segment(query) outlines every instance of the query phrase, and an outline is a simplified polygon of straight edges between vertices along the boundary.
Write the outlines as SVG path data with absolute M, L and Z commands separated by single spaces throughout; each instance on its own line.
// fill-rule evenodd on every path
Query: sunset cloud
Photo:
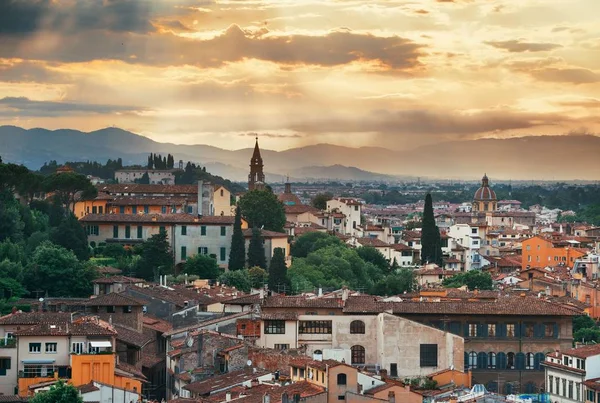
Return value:
M 369 2 L 349 0 L 0 0 L 0 123 L 29 127 L 72 128 L 88 131 L 114 125 L 136 131 L 160 141 L 180 143 L 203 143 L 226 148 L 252 147 L 252 137 L 258 133 L 265 148 L 281 149 L 326 142 L 350 146 L 381 146 L 398 150 L 443 141 L 522 135 L 564 134 L 585 126 L 590 133 L 600 133 L 597 116 L 600 90 L 600 27 L 597 23 L 598 0 L 499 0 L 492 2 L 473 0 L 376 0 Z

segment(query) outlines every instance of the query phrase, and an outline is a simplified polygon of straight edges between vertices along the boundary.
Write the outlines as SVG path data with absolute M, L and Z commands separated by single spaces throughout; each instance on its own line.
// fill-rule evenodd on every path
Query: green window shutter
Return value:
M 225 247 L 221 247 L 220 250 L 220 259 L 221 261 L 225 261 L 226 259 L 226 249 Z
M 206 234 L 206 226 L 201 226 L 201 236 L 205 236 Z
M 119 229 L 118 225 L 114 225 L 113 228 L 113 238 L 119 238 Z
M 181 249 L 181 260 L 186 260 L 187 258 L 187 248 L 184 246 L 182 246 Z
M 182 225 L 181 228 L 181 235 L 187 235 L 187 227 L 186 225 Z
M 226 236 L 226 228 L 225 226 L 221 226 L 221 236 Z
M 142 226 L 138 226 L 137 229 L 137 238 L 140 239 L 143 237 L 143 228 Z
M 131 234 L 131 228 L 128 224 L 126 227 L 125 225 L 125 238 L 128 239 L 130 238 Z
M 132 206 L 132 214 L 137 214 L 137 206 Z

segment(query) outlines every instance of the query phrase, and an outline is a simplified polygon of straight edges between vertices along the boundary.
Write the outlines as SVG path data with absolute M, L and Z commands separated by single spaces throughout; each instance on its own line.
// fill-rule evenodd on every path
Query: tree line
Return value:
M 174 169 L 174 159 L 173 155 L 169 154 L 163 157 L 159 154 L 151 153 L 148 157 L 147 168 L 151 170 L 156 169 L 156 170 L 165 169 Z

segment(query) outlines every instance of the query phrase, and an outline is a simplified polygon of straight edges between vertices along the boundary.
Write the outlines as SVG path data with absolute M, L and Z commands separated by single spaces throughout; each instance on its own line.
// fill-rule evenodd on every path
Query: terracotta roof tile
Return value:
M 362 238 L 356 238 L 356 240 L 360 245 L 365 246 L 369 246 L 377 248 L 382 247 L 390 247 L 391 245 L 377 238 L 364 237 Z
M 84 318 L 71 323 L 61 323 L 55 324 L 43 323 L 24 329 L 19 330 L 15 332 L 15 335 L 20 336 L 103 336 L 114 337 L 117 333 L 113 327 L 106 322 L 92 318 Z
M 143 320 L 143 326 L 156 331 L 162 333 L 172 330 L 172 324 L 168 322 L 150 315 L 144 315 Z
M 41 323 L 53 323 L 51 324 L 71 322 L 72 313 L 54 312 L 17 312 L 19 313 L 10 314 L 0 317 L 0 324 L 5 325 L 5 324 L 24 325 L 35 325 Z
M 282 320 L 293 321 L 298 319 L 298 314 L 294 312 L 266 312 L 261 315 L 262 320 Z
M 79 219 L 81 222 L 94 223 L 151 223 L 203 225 L 233 225 L 234 221 L 234 216 L 205 216 L 199 217 L 196 215 L 180 213 L 181 214 L 88 214 Z
M 285 233 L 275 232 L 276 231 L 261 230 L 261 236 L 264 238 L 286 238 L 289 236 Z M 244 237 L 248 238 L 252 237 L 252 229 L 247 229 L 243 230 Z
M 110 293 L 90 299 L 85 305 L 90 306 L 142 306 L 145 304 L 134 298 L 121 293 Z
M 141 348 L 150 342 L 152 338 L 140 332 L 125 327 L 120 325 L 114 325 L 115 329 L 117 332 L 117 340 L 118 340 L 130 345 Z
M 197 185 L 172 185 L 150 184 L 102 184 L 97 186 L 98 192 L 103 193 L 115 194 L 118 193 L 141 194 L 186 194 L 195 195 L 198 191 Z
M 579 358 L 586 358 L 597 355 L 600 355 L 600 344 L 595 344 L 591 345 L 587 345 L 575 348 L 560 352 L 563 354 Z
M 182 388 L 185 389 L 193 393 L 201 395 L 207 395 L 214 391 L 219 391 L 239 385 L 243 383 L 269 374 L 269 371 L 261 370 L 257 370 L 254 373 L 254 368 L 245 368 L 245 369 L 234 371 L 224 374 L 212 377 L 208 379 L 191 383 Z
M 343 302 L 341 298 L 316 298 L 294 297 L 288 297 L 275 296 L 266 298 L 263 303 L 263 308 L 343 308 Z
M 137 278 L 130 277 L 119 275 L 114 276 L 102 277 L 94 280 L 91 282 L 98 284 L 109 284 L 122 283 L 126 284 L 141 283 L 145 283 L 145 280 Z

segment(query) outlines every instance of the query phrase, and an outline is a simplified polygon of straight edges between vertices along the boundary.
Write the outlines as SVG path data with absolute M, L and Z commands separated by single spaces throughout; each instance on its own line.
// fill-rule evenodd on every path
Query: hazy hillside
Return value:
M 280 181 L 287 175 L 294 179 L 311 178 L 319 179 L 326 178 L 349 180 L 389 179 L 384 175 L 476 179 L 486 172 L 494 179 L 540 179 L 555 180 L 578 179 L 597 180 L 600 176 L 600 165 L 597 160 L 600 143 L 600 137 L 583 136 L 542 136 L 505 139 L 491 139 L 442 143 L 403 152 L 374 147 L 352 148 L 325 144 L 321 144 L 281 151 L 262 150 L 267 180 Z M 69 160 L 95 160 L 103 162 L 110 158 L 122 158 L 125 164 L 144 163 L 149 152 L 170 153 L 178 160 L 198 162 L 215 174 L 240 181 L 246 180 L 252 148 L 231 151 L 205 145 L 179 145 L 156 142 L 145 137 L 117 128 L 108 128 L 88 133 L 72 130 L 24 129 L 12 126 L 0 126 L 0 154 L 4 160 L 22 163 L 31 168 L 39 168 L 43 163 L 52 159 L 62 162 Z

